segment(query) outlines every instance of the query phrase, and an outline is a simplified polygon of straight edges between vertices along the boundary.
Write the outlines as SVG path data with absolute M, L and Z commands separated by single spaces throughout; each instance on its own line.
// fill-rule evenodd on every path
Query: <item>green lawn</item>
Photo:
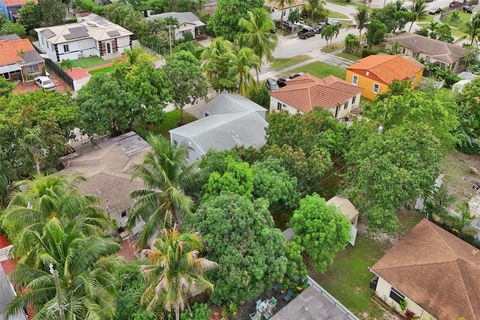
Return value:
M 289 58 L 276 58 L 272 61 L 271 68 L 276 71 L 284 69 L 292 66 L 312 58 L 306 55 L 299 55 Z
M 416 21 L 421 22 L 430 22 L 434 21 L 434 15 L 428 14 L 427 13 L 424 17 Z
M 167 138 L 169 138 L 169 130 L 173 129 L 177 127 L 178 127 L 178 123 L 180 122 L 180 109 L 176 109 L 176 110 L 168 112 L 165 114 L 165 118 L 161 125 L 159 127 L 153 128 L 153 129 L 149 131 L 154 134 L 160 134 Z M 183 114 L 183 122 L 188 123 L 196 120 L 196 118 L 184 111 Z
M 328 16 L 328 18 L 337 19 L 335 18 L 344 19 L 350 19 L 350 17 L 344 14 L 334 11 L 331 11 L 330 9 Z
M 471 14 L 461 11 L 456 11 L 459 15 L 459 19 L 460 20 L 451 22 L 451 14 L 447 15 L 442 18 L 442 22 L 449 24 L 451 27 L 455 27 L 462 28 L 465 22 L 466 22 L 470 21 L 471 17 Z
M 356 61 L 360 59 L 361 59 L 361 57 L 351 54 L 343 52 L 336 54 L 338 56 L 352 61 Z
M 326 53 L 331 53 L 340 49 L 345 49 L 345 42 L 338 42 L 330 44 L 329 45 L 319 50 Z
M 89 57 L 82 58 L 75 60 L 71 60 L 72 65 L 73 67 L 88 68 L 97 66 L 109 63 L 112 61 L 110 60 L 104 60 L 101 58 L 97 56 L 93 56 Z
M 390 247 L 390 242 L 378 242 L 370 238 L 366 234 L 362 234 L 357 237 L 355 248 L 349 245 L 341 252 L 336 255 L 334 262 L 324 274 L 320 274 L 315 271 L 312 266 L 309 266 L 309 273 L 315 280 L 337 299 L 361 319 L 376 320 L 384 319 L 384 310 L 379 307 L 370 297 L 375 293 L 369 286 L 369 281 L 374 277 L 368 268 L 381 258 Z M 399 230 L 399 234 L 403 235 L 416 225 L 421 219 L 422 215 L 413 211 L 399 213 L 401 224 Z
M 91 70 L 88 72 L 92 75 L 98 74 L 109 73 L 113 70 L 113 66 L 109 66 L 107 67 L 99 69 Z
M 349 5 L 354 6 L 358 8 L 366 7 L 368 6 L 366 6 L 360 2 L 355 1 L 337 0 L 328 0 L 328 2 L 330 2 L 334 4 L 345 5 Z
M 345 70 L 322 62 L 317 61 L 307 65 L 292 70 L 288 73 L 307 72 L 317 77 L 322 78 L 331 75 L 344 79 L 346 72 Z

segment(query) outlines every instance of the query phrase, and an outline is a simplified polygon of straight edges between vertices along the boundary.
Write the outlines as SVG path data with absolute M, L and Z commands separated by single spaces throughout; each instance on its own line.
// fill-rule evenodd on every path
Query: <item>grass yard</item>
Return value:
M 355 1 L 337 0 L 329 0 L 327 1 L 334 4 L 345 5 L 349 5 L 354 6 L 358 8 L 366 7 L 368 7 L 360 2 Z
M 349 245 L 341 252 L 336 255 L 335 261 L 324 274 L 320 274 L 315 271 L 311 265 L 308 265 L 310 275 L 322 286 L 337 299 L 361 319 L 375 320 L 385 319 L 384 316 L 385 311 L 374 302 L 370 297 L 375 293 L 369 286 L 369 281 L 374 277 L 368 268 L 381 258 L 392 245 L 389 241 L 380 242 L 371 238 L 363 232 L 357 236 L 355 247 Z M 399 218 L 401 222 L 398 234 L 402 236 L 417 224 L 422 219 L 422 215 L 414 211 L 404 211 L 399 213 Z
M 416 20 L 419 22 L 430 22 L 434 21 L 434 19 L 435 15 L 426 14 L 423 18 Z M 410 23 L 407 24 L 409 28 L 409 25 Z
M 82 58 L 75 60 L 71 60 L 71 63 L 73 67 L 79 67 L 84 69 L 97 66 L 103 65 L 111 62 L 111 60 L 105 60 L 97 56 L 93 56 L 89 57 Z
M 336 56 L 340 56 L 339 57 L 347 59 L 352 61 L 356 61 L 360 59 L 361 59 L 361 57 L 351 54 L 343 52 L 336 54 Z
M 327 53 L 331 53 L 337 51 L 341 49 L 342 51 L 345 47 L 345 46 L 344 42 L 336 42 L 338 43 L 333 43 L 329 45 L 322 48 L 321 47 L 321 52 Z
M 329 10 L 328 18 L 337 19 L 350 19 L 350 17 L 346 15 L 339 12 Z
M 465 36 L 466 35 L 461 29 L 457 28 L 451 28 L 452 37 L 453 35 L 456 38 L 461 38 Z
M 470 21 L 471 17 L 471 14 L 464 12 L 461 10 L 457 11 L 459 15 L 459 20 L 457 21 L 453 21 L 452 23 L 451 18 L 452 14 L 447 15 L 442 17 L 442 22 L 449 24 L 451 27 L 455 27 L 462 28 L 465 22 L 466 22 Z
M 346 72 L 345 70 L 322 62 L 317 61 L 310 64 L 297 68 L 293 70 L 289 71 L 289 74 L 293 73 L 302 72 L 307 72 L 317 77 L 322 78 L 331 75 L 344 79 Z
M 292 66 L 312 58 L 307 55 L 299 55 L 289 58 L 276 58 L 272 61 L 271 66 L 272 69 L 278 71 Z
M 96 74 L 110 73 L 113 69 L 113 66 L 109 66 L 104 68 L 92 70 L 88 71 L 90 72 L 88 73 L 92 75 L 92 76 Z
M 176 109 L 176 110 L 165 113 L 165 119 L 159 127 L 150 129 L 150 132 L 154 134 L 160 134 L 169 139 L 169 130 L 173 129 L 177 127 L 180 120 L 180 109 Z M 184 111 L 183 114 L 183 122 L 188 123 L 196 120 L 196 118 Z

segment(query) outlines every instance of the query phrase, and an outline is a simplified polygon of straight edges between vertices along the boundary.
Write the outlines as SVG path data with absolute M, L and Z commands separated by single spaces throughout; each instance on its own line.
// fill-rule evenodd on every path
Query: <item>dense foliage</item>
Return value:
M 459 140 L 459 145 L 462 151 L 472 153 L 480 154 L 480 107 L 479 109 L 480 101 L 480 78 L 477 78 L 463 88 L 462 92 L 456 96 L 456 100 L 459 106 L 459 119 L 460 123 L 456 134 Z

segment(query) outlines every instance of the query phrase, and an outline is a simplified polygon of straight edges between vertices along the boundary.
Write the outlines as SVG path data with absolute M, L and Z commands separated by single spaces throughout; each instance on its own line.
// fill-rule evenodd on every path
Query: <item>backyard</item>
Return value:
M 172 111 L 165 113 L 165 118 L 160 126 L 153 128 L 149 128 L 149 132 L 153 134 L 160 134 L 169 139 L 169 131 L 177 127 L 180 120 L 181 109 L 177 109 Z M 183 122 L 187 123 L 197 120 L 192 115 L 185 111 L 183 113 Z
M 86 69 L 112 63 L 114 61 L 110 60 L 105 60 L 100 57 L 96 56 L 89 56 L 91 57 L 86 57 L 75 60 L 70 61 L 73 67 L 79 67 L 83 69 Z
M 293 70 L 289 71 L 289 73 L 307 72 L 317 77 L 322 78 L 331 75 L 333 75 L 339 78 L 344 79 L 346 74 L 346 70 L 321 62 L 317 61 L 310 64 L 297 68 Z
M 359 226 L 359 234 L 354 248 L 349 245 L 341 252 L 336 255 L 335 261 L 323 275 L 316 272 L 313 266 L 307 261 L 310 275 L 331 294 L 361 319 L 377 320 L 384 319 L 385 310 L 375 303 L 371 298 L 374 292 L 368 285 L 373 276 L 368 268 L 374 265 L 385 253 L 388 249 L 392 247 L 393 243 L 404 235 L 416 225 L 423 217 L 419 212 L 406 210 L 399 212 L 400 226 L 397 234 L 391 237 L 384 235 L 375 237 L 383 240 L 374 239 L 370 236 Z

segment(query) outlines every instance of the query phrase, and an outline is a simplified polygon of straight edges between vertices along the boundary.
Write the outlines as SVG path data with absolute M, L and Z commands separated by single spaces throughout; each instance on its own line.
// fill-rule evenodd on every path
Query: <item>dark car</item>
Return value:
M 281 88 L 286 86 L 287 84 L 288 79 L 286 78 L 279 78 L 277 81 L 277 85 Z
M 296 73 L 289 75 L 288 79 L 289 77 L 289 79 L 293 79 L 298 77 L 304 74 L 302 73 Z
M 270 79 L 267 79 L 266 84 L 269 91 L 275 90 L 279 89 L 279 85 L 277 83 L 277 79 L 272 78 L 268 78 Z
M 449 7 L 452 8 L 457 8 L 463 6 L 463 3 L 459 1 L 451 1 L 453 2 L 449 3 Z
M 326 24 L 324 23 L 320 23 L 317 25 L 315 25 L 312 27 L 316 34 L 320 34 L 321 31 Z
M 462 8 L 464 12 L 469 13 L 473 13 L 474 6 L 463 6 L 463 8 Z
M 430 3 L 434 1 L 435 0 L 427 0 L 424 2 Z
M 311 28 L 303 28 L 302 30 L 298 32 L 298 37 L 301 39 L 307 39 L 307 38 L 315 36 L 315 31 Z
M 433 15 L 438 14 L 442 12 L 442 9 L 437 7 L 436 8 L 432 8 L 428 10 L 428 14 Z

